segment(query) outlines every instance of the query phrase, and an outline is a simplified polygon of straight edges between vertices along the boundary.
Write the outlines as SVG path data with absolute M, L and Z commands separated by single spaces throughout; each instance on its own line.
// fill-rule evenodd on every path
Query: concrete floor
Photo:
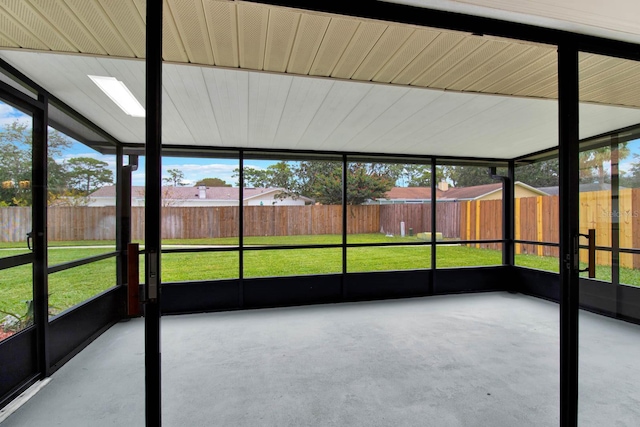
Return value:
M 371 302 L 163 317 L 163 426 L 461 426 L 557 426 L 559 417 L 558 362 L 558 305 L 530 297 L 505 293 L 489 293 Z M 2 427 L 27 426 L 144 426 L 144 386 L 143 319 L 117 324 L 52 376 L 52 381 L 3 423 Z M 581 426 L 640 426 L 640 327 L 587 313 L 581 313 L 581 386 L 580 409 Z

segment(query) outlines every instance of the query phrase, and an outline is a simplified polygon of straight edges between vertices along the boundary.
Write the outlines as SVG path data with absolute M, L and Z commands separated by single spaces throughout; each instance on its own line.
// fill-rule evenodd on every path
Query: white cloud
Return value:
M 234 162 L 230 164 L 220 163 L 207 163 L 203 164 L 191 163 L 187 163 L 183 164 L 175 163 L 175 159 L 170 159 L 173 161 L 163 161 L 162 172 L 162 178 L 168 178 L 167 170 L 172 169 L 177 169 L 184 173 L 184 178 L 183 183 L 188 186 L 192 186 L 198 181 L 205 178 L 219 178 L 232 185 L 237 186 L 237 178 L 233 178 L 234 170 L 238 168 L 238 164 Z M 142 158 L 139 169 L 132 174 L 132 185 L 141 186 L 145 185 L 145 170 L 144 161 Z M 261 170 L 265 167 L 245 163 L 245 167 L 250 167 Z
M 224 164 L 220 163 L 202 164 L 195 164 L 191 163 L 178 165 L 174 164 L 163 164 L 163 178 L 168 177 L 167 170 L 172 169 L 177 169 L 183 172 L 185 178 L 183 182 L 188 185 L 193 185 L 199 180 L 206 178 L 218 178 L 223 180 L 228 183 L 235 184 L 237 179 L 233 178 L 234 170 L 238 168 L 238 164 Z

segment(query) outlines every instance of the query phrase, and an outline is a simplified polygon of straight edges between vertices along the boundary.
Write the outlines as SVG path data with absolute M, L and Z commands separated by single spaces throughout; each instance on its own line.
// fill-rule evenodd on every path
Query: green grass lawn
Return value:
M 341 273 L 342 248 L 312 248 L 305 249 L 244 251 L 244 277 L 254 277 Z M 52 313 L 57 313 L 113 286 L 116 272 L 115 258 L 111 258 L 49 275 L 49 288 Z M 233 252 L 166 253 L 162 257 L 162 278 L 164 282 L 238 278 L 239 253 Z M 347 249 L 347 271 L 354 272 L 418 269 L 430 268 L 431 250 L 430 246 L 383 246 L 379 247 L 360 247 Z M 0 276 L 0 310 L 21 315 L 26 309 L 26 301 L 31 300 L 31 265 L 3 270 Z M 444 245 L 437 248 L 437 268 L 472 266 L 501 265 L 501 251 L 454 245 Z M 49 250 L 49 265 L 54 265 L 103 253 L 113 251 L 113 242 L 64 242 L 66 246 L 102 246 L 97 248 L 62 248 Z M 340 235 L 316 236 L 245 237 L 245 245 L 339 244 L 342 240 Z M 516 265 L 549 271 L 558 272 L 558 258 L 530 255 L 516 255 Z M 381 234 L 349 235 L 349 243 L 416 242 L 415 237 L 387 237 Z M 162 245 L 236 245 L 237 239 L 197 239 L 165 240 Z M 640 271 L 620 268 L 621 282 L 640 286 Z M 611 267 L 600 265 L 597 269 L 597 279 L 611 280 Z M 14 250 L 3 250 L 1 257 L 23 252 L 21 247 Z M 141 255 L 141 282 L 144 272 L 144 260 Z

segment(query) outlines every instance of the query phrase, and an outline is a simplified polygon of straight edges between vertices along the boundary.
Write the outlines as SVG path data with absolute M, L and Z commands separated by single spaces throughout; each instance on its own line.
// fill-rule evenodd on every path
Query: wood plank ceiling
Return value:
M 266 132 L 269 147 L 300 148 L 303 134 L 314 134 L 310 121 L 289 122 L 306 126 L 298 138 L 285 143 L 287 135 L 278 135 L 272 123 L 286 116 L 284 108 L 297 109 L 303 114 L 324 114 L 323 120 L 348 122 L 345 116 L 363 100 L 367 101 L 369 121 L 396 104 L 406 104 L 407 110 L 391 109 L 397 123 L 416 112 L 410 109 L 426 106 L 407 95 L 409 88 L 427 88 L 436 90 L 436 95 L 420 90 L 425 98 L 437 96 L 451 103 L 451 111 L 475 101 L 480 109 L 499 104 L 507 97 L 517 97 L 502 105 L 493 118 L 471 113 L 456 121 L 482 120 L 498 124 L 519 99 L 554 101 L 557 96 L 556 47 L 435 29 L 290 9 L 239 1 L 199 0 L 164 0 L 164 61 L 177 67 L 168 72 L 164 84 L 168 96 L 181 91 L 206 98 L 210 105 L 227 96 L 223 108 L 241 108 L 233 111 L 212 111 L 219 125 L 198 126 L 196 122 L 208 122 L 208 112 L 189 109 L 189 100 L 174 95 L 169 114 L 193 116 L 176 125 L 167 139 L 185 144 L 203 144 L 204 133 L 212 144 L 246 146 Z M 145 0 L 0 0 L 0 56 L 15 64 L 35 79 L 45 79 L 35 67 L 44 65 L 39 60 L 18 60 L 14 52 L 42 52 L 68 54 L 69 64 L 81 66 L 75 58 L 86 58 L 85 65 L 96 59 L 119 60 L 144 58 Z M 636 120 L 636 108 L 640 107 L 640 66 L 634 62 L 588 54 L 581 54 L 581 100 L 591 104 L 633 108 L 624 124 Z M 379 135 L 372 126 L 364 133 L 344 125 L 331 134 L 324 135 L 322 149 L 377 150 L 386 145 L 377 146 L 365 138 Z M 412 130 L 404 132 L 405 138 L 394 137 L 385 144 L 394 144 L 394 149 L 418 153 L 422 140 Z M 282 106 L 280 112 L 242 101 L 242 97 L 259 97 L 247 91 L 242 79 L 254 81 L 254 87 L 267 92 L 263 101 Z M 221 129 L 222 116 L 247 115 L 257 108 L 264 108 L 256 124 L 249 126 L 230 118 L 236 129 Z M 136 70 L 127 83 L 140 100 L 144 77 Z M 456 105 L 450 93 L 501 95 L 494 99 L 459 98 L 462 103 Z M 303 85 L 294 80 L 271 77 L 277 74 L 320 77 Z M 127 142 L 139 141 L 135 124 L 130 135 L 108 129 Z M 209 81 L 208 88 L 216 86 L 216 93 L 186 83 L 191 79 Z M 216 69 L 261 72 L 232 78 Z M 126 61 L 112 67 L 126 73 L 137 67 Z M 301 107 L 314 102 L 331 104 L 323 110 Z M 546 120 L 555 110 L 555 101 L 552 108 L 545 108 L 540 120 Z M 69 72 L 49 56 L 41 56 L 60 68 L 59 72 Z M 448 111 L 437 104 L 432 104 L 432 113 Z M 344 85 L 348 81 L 368 82 L 369 85 Z M 556 140 L 549 140 L 535 147 L 551 146 Z M 78 109 L 83 102 L 75 103 L 60 97 Z M 126 119 L 117 118 L 123 128 L 128 126 Z M 312 126 L 324 126 L 317 119 Z M 318 90 L 329 85 L 334 89 Z M 487 129 L 488 140 L 494 137 Z M 507 156 L 523 150 L 512 150 Z M 290 90 L 300 84 L 299 91 Z M 438 146 L 432 139 L 431 148 Z

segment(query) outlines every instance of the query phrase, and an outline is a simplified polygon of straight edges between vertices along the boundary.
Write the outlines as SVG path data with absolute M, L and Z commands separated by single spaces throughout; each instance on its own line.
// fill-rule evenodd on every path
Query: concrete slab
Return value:
M 173 426 L 558 426 L 559 415 L 559 384 L 558 305 L 543 300 L 501 292 L 370 302 L 174 316 L 162 318 L 163 426 Z M 115 325 L 55 374 L 47 386 L 2 423 L 2 427 L 27 426 L 144 426 L 144 388 L 143 319 Z M 640 371 L 636 365 L 640 347 L 640 327 L 588 313 L 581 313 L 581 426 L 640 426 Z

